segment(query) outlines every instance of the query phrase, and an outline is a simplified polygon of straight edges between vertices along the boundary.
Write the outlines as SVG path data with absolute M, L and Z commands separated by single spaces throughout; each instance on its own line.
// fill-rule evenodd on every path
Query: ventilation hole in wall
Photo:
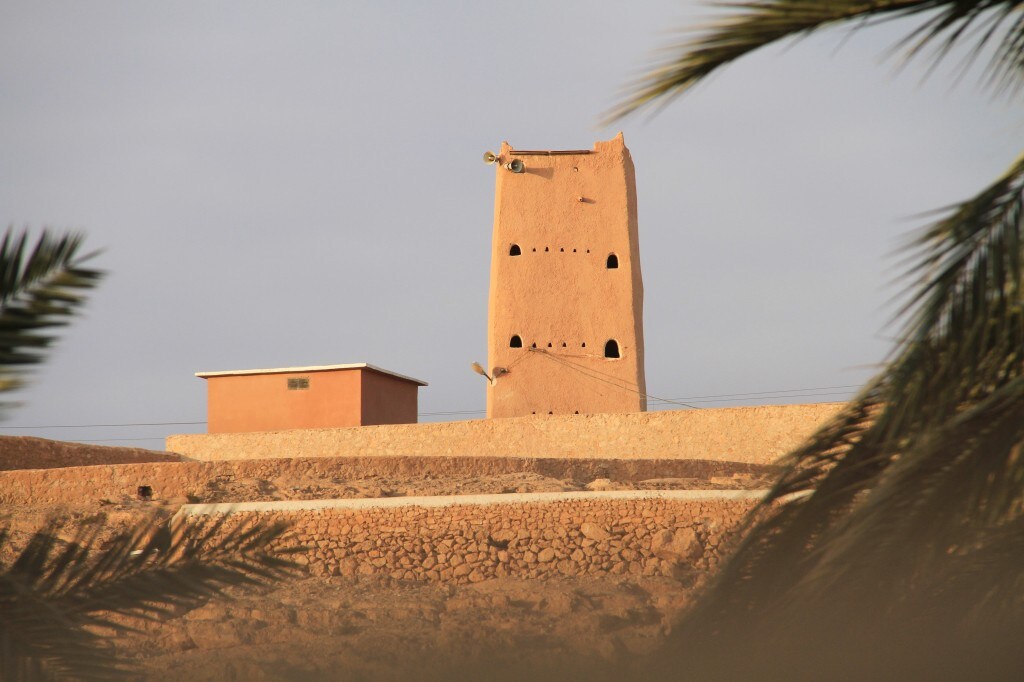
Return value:
M 309 390 L 309 377 L 291 377 L 287 379 L 287 390 Z
M 521 337 L 518 335 L 513 335 L 510 340 L 510 348 L 523 348 L 523 343 Z
M 608 340 L 605 346 L 605 351 L 604 356 L 607 358 L 621 358 L 618 344 L 616 340 L 612 339 Z
M 578 410 L 573 413 L 577 415 L 579 414 L 579 411 Z
M 536 247 L 532 248 L 532 252 L 536 252 L 538 250 L 535 248 Z
M 590 253 L 590 249 L 588 249 L 587 248 L 586 253 Z
M 584 342 L 581 343 L 581 348 L 585 348 L 586 347 L 586 343 Z
M 578 172 L 579 170 L 579 168 L 574 166 L 573 168 L 573 172 Z
M 549 415 L 553 415 L 553 412 L 551 411 L 548 412 Z
M 549 248 L 547 247 L 545 247 L 544 251 L 547 252 L 549 252 Z
M 616 254 L 610 254 L 607 259 L 606 265 L 607 269 L 617 269 L 619 266 L 618 258 Z
M 564 248 L 560 248 L 560 252 L 564 252 Z
M 532 343 L 531 346 L 531 348 L 535 349 L 537 348 L 536 343 Z
M 510 248 L 509 255 L 512 256 L 518 256 L 522 254 L 521 247 L 517 244 L 512 244 Z
M 567 347 L 567 343 L 566 342 L 562 342 L 561 347 L 565 348 Z
M 531 414 L 536 415 L 536 411 L 532 411 Z
M 137 496 L 139 500 L 147 501 L 152 500 L 153 495 L 153 491 L 151 486 L 146 485 L 142 485 L 137 487 Z
M 575 249 L 572 249 L 572 252 L 575 253 L 577 252 L 577 249 L 573 248 Z

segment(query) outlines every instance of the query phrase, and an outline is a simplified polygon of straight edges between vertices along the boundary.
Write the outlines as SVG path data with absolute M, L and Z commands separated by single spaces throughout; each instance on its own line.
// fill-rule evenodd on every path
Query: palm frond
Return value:
M 663 106 L 723 67 L 763 47 L 788 39 L 804 36 L 823 28 L 845 24 L 860 28 L 883 21 L 925 14 L 925 20 L 899 44 L 910 58 L 934 45 L 937 63 L 955 47 L 969 40 L 968 64 L 990 43 L 997 41 L 994 55 L 986 68 L 989 85 L 998 90 L 1020 88 L 1024 74 L 1024 17 L 1021 4 L 1014 0 L 828 0 L 756 0 L 748 2 L 723 2 L 717 4 L 730 12 L 723 18 L 697 30 L 692 38 L 666 50 L 671 56 L 659 63 L 634 86 L 626 90 L 620 103 L 603 117 L 605 125 L 639 110 L 656 104 Z
M 132 667 L 112 656 L 109 640 L 102 635 L 102 630 L 129 631 L 131 619 L 156 620 L 192 609 L 231 586 L 256 586 L 289 574 L 296 569 L 281 550 L 273 549 L 287 528 L 280 524 L 257 524 L 248 529 L 226 528 L 224 517 L 200 526 L 178 517 L 169 521 L 148 519 L 100 546 L 101 523 L 83 525 L 69 543 L 59 542 L 54 523 L 34 534 L 10 565 L 0 569 L 0 671 L 3 679 L 48 679 L 53 676 L 81 679 L 107 679 L 129 675 Z M 0 532 L 0 543 L 8 539 L 6 532 Z
M 718 679 L 763 672 L 782 662 L 788 675 L 821 677 L 838 670 L 851 677 L 943 675 L 972 672 L 954 668 L 958 653 L 971 662 L 983 654 L 986 672 L 1024 672 L 1008 634 L 1024 629 L 1024 233 L 1024 156 L 973 198 L 948 208 L 914 240 L 906 255 L 912 290 L 899 316 L 907 322 L 886 367 L 838 416 L 784 460 L 782 474 L 763 504 L 750 516 L 742 543 L 677 629 L 678 645 L 668 653 L 672 663 Z M 613 116 L 622 116 L 652 103 L 669 101 L 720 68 L 762 46 L 856 19 L 856 27 L 919 14 L 925 19 L 900 45 L 911 58 L 930 47 L 937 63 L 958 46 L 968 46 L 968 63 L 995 45 L 984 78 L 995 89 L 1019 88 L 1024 68 L 1024 3 L 989 0 L 853 1 L 765 0 L 726 4 L 734 13 L 679 48 L 680 52 L 642 82 Z M 864 649 L 875 658 L 862 669 L 841 667 Z M 918 657 L 909 654 L 925 641 L 940 648 L 942 656 Z M 904 665 L 902 674 L 887 664 Z
M 63 325 L 84 304 L 84 292 L 97 284 L 103 272 L 85 267 L 84 263 L 95 254 L 81 254 L 82 236 L 73 234 L 55 235 L 44 230 L 33 245 L 29 245 L 28 234 L 9 229 L 0 243 L 0 391 L 14 390 L 22 386 L 26 366 L 37 364 L 45 358 L 45 352 L 55 339 L 52 330 Z
M 1007 537 L 1024 529 L 1024 380 L 1021 269 L 1024 222 L 1024 163 L 1018 161 L 1002 178 L 925 230 L 916 242 L 918 293 L 907 306 L 907 333 L 886 369 L 810 441 L 787 457 L 783 474 L 752 520 L 748 533 L 713 585 L 681 627 L 694 645 L 716 652 L 715 642 L 706 642 L 709 632 L 727 633 L 732 646 L 766 647 L 765 656 L 783 656 L 766 641 L 798 657 L 798 650 L 828 646 L 820 637 L 857 631 L 860 645 L 888 646 L 931 628 L 927 620 L 939 618 L 975 648 L 993 633 L 976 625 L 987 616 L 1024 627 L 1024 555 L 1008 558 L 1005 547 L 1021 547 L 1024 539 Z M 991 547 L 997 537 L 1004 548 Z

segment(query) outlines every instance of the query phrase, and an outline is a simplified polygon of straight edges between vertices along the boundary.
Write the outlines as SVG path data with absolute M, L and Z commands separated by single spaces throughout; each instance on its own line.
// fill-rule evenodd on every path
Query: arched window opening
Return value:
M 613 339 L 607 341 L 604 354 L 606 358 L 611 358 L 616 359 L 621 357 L 619 347 L 617 341 Z
M 521 247 L 517 244 L 512 244 L 510 248 L 509 255 L 512 256 L 518 256 L 522 254 Z
M 610 254 L 607 259 L 606 265 L 607 269 L 616 269 L 619 267 L 619 263 L 618 258 L 616 254 Z
M 521 337 L 518 335 L 513 335 L 510 340 L 510 348 L 523 348 L 523 343 Z

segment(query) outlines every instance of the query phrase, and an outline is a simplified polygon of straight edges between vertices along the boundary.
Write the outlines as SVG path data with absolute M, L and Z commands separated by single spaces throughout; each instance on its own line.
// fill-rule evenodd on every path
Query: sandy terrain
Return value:
M 613 672 L 657 648 L 691 590 L 686 583 L 664 579 L 598 579 L 537 582 L 498 580 L 458 587 L 384 581 L 349 582 L 345 580 L 308 578 L 277 587 L 268 592 L 214 603 L 117 643 L 122 653 L 140 663 L 147 680 L 366 680 L 517 679 L 544 671 L 543 680 L 557 670 L 560 679 L 613 679 Z
M 116 640 L 118 652 L 139 664 L 146 680 L 303 680 L 566 679 L 624 679 L 633 675 L 623 669 L 657 648 L 702 576 L 694 574 L 677 579 L 609 576 L 539 581 L 500 579 L 460 586 L 402 582 L 384 578 L 298 577 L 257 593 L 234 594 L 160 624 L 144 624 L 143 632 Z M 745 473 L 707 478 L 659 478 L 640 480 L 562 480 L 535 473 L 522 472 L 487 476 L 378 476 L 351 480 L 302 478 L 214 480 L 189 499 L 150 502 L 127 498 L 53 507 L 19 507 L 5 522 L 13 532 L 5 555 L 54 514 L 70 527 L 102 515 L 111 534 L 147 514 L 170 515 L 184 502 L 341 498 L 623 489 L 757 488 L 766 485 L 769 474 Z M 67 465 L 77 463 L 73 447 L 65 451 Z M 50 462 L 60 461 L 59 448 L 50 447 Z
M 182 459 L 179 455 L 167 452 L 125 447 L 113 447 L 79 443 L 71 443 L 26 436 L 12 436 L 0 435 L 0 471 L 5 470 L 33 468 L 37 469 L 100 464 L 111 464 L 145 462 L 178 461 Z

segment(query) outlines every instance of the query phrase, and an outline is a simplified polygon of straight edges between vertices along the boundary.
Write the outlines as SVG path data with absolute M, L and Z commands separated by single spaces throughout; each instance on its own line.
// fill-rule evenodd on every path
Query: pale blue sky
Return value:
M 729 68 L 655 117 L 636 116 L 608 129 L 596 127 L 601 114 L 677 29 L 695 21 L 699 6 L 691 2 L 400 3 L 396 2 L 4 2 L 0 3 L 0 220 L 6 225 L 82 229 L 110 275 L 41 370 L 0 432 L 80 439 L 137 438 L 139 446 L 162 447 L 161 436 L 202 426 L 30 430 L 15 426 L 190 421 L 205 419 L 205 387 L 194 371 L 366 361 L 431 382 L 420 394 L 422 412 L 483 410 L 483 382 L 468 366 L 486 358 L 486 311 L 494 173 L 479 157 L 504 139 L 522 148 L 581 148 L 623 130 L 637 168 L 649 392 L 672 398 L 853 385 L 865 380 L 890 347 L 892 252 L 919 213 L 965 198 L 1003 171 L 1019 151 L 1020 116 L 967 82 L 953 89 L 943 72 L 921 84 L 924 61 L 899 73 L 882 57 L 902 32 L 899 26 L 857 34 L 839 49 L 835 31 L 756 55 Z M 840 390 L 809 392 L 808 403 L 849 395 Z

